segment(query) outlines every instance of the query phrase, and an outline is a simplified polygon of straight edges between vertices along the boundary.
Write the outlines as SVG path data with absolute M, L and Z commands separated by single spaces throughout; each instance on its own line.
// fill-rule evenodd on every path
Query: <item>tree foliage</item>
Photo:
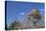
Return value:
M 15 21 L 9 26 L 9 30 L 12 30 L 19 29 L 20 25 L 20 22 Z

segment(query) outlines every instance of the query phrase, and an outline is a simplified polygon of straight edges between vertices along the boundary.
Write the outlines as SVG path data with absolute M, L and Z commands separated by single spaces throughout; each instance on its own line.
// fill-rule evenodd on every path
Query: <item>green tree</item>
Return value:
M 17 20 L 15 21 L 9 26 L 9 30 L 12 30 L 19 29 L 20 25 L 20 22 L 17 22 Z

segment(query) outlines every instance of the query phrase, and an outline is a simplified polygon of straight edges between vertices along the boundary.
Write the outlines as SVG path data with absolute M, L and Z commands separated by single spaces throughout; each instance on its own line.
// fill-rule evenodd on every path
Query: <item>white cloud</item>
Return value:
M 46 11 L 43 9 L 39 9 L 39 11 Z
M 22 12 L 19 14 L 23 15 L 26 13 Z

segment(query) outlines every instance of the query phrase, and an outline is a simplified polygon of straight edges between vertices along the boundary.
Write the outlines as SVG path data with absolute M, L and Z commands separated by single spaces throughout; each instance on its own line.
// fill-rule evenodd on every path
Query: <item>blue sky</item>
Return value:
M 44 3 L 39 3 L 27 2 L 20 2 L 12 1 L 8 1 L 7 4 L 7 11 L 6 9 L 7 13 L 7 24 L 10 25 L 13 21 L 14 23 L 14 21 L 16 18 L 21 21 L 22 21 L 25 15 L 26 14 L 30 12 L 33 8 L 35 8 L 39 9 L 39 10 L 44 17 Z

